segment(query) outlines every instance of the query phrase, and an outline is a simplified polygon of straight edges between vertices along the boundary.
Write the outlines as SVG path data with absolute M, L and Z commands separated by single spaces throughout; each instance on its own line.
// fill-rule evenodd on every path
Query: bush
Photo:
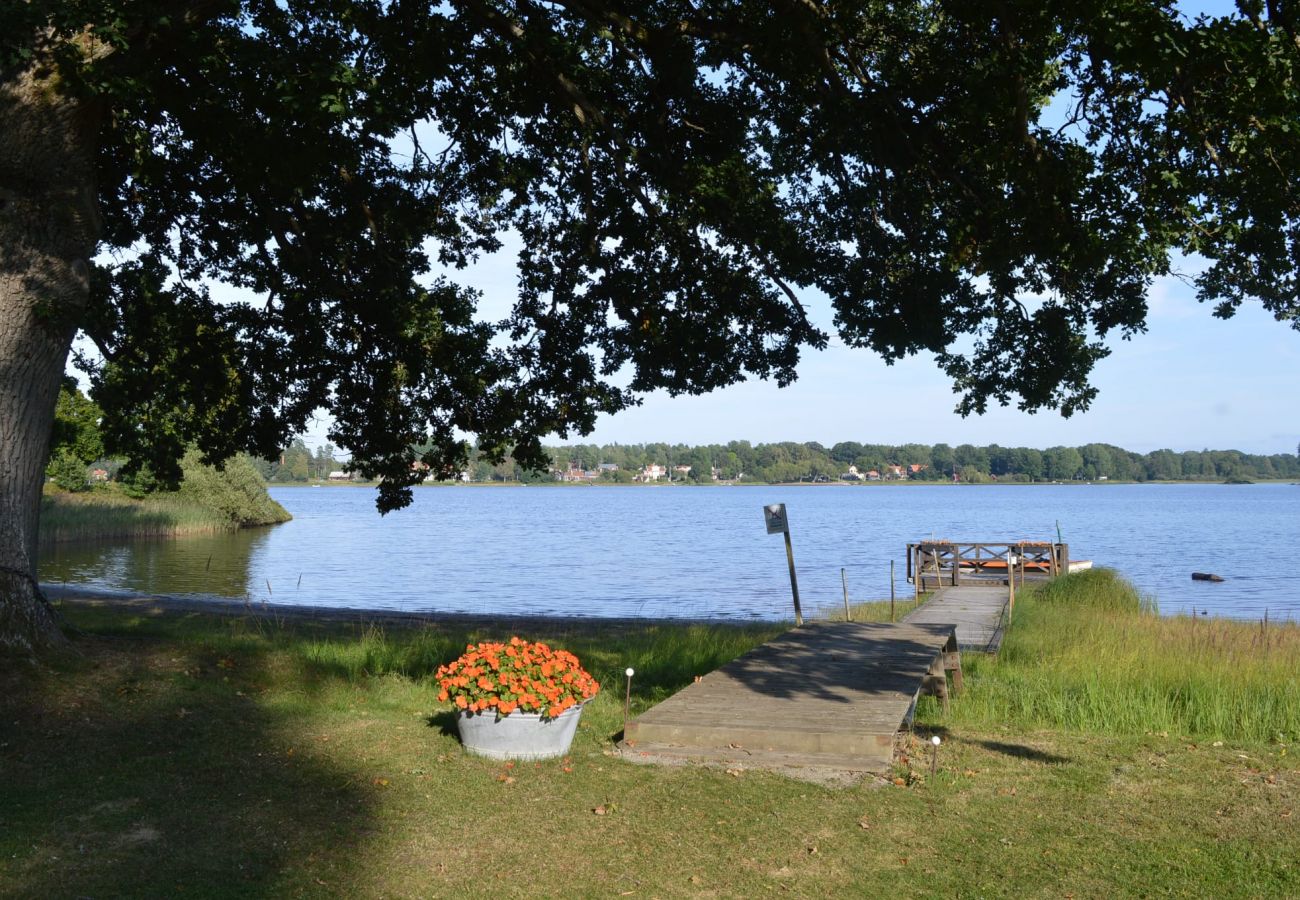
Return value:
M 68 449 L 61 449 L 51 459 L 46 470 L 47 475 L 63 490 L 71 492 L 80 492 L 88 489 L 87 467 L 84 462 Z
M 286 510 L 267 494 L 265 482 L 249 458 L 242 455 L 227 460 L 222 471 L 201 463 L 198 451 L 190 450 L 182 460 L 183 480 L 177 492 L 179 497 L 196 503 L 221 515 L 237 526 L 263 525 L 287 521 L 290 517 Z

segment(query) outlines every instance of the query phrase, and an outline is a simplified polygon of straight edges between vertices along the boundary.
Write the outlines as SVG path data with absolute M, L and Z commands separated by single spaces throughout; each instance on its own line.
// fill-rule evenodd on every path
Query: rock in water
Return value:
M 1213 582 L 1223 582 L 1224 578 L 1216 574 L 1193 572 L 1191 576 L 1193 580 Z

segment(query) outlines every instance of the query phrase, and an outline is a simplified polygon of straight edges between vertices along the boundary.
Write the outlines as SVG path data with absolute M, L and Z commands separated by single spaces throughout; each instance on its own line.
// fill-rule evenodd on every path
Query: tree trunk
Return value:
M 94 105 L 60 94 L 56 74 L 33 67 L 21 72 L 0 75 L 0 236 L 0 650 L 29 655 L 64 641 L 53 613 L 39 589 L 36 578 L 40 502 L 57 393 L 72 338 L 88 299 L 88 262 L 98 239 L 99 222 L 95 209 L 94 149 L 99 117 Z

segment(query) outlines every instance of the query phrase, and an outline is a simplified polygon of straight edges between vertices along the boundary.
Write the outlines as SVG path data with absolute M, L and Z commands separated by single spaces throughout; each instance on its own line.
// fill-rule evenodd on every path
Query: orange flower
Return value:
M 518 711 L 537 712 L 551 719 L 597 694 L 599 685 L 581 666 L 576 657 L 566 651 L 557 651 L 543 643 L 530 643 L 514 635 L 508 643 L 486 642 L 469 646 L 461 657 L 438 668 L 435 674 L 439 701 L 452 700 L 457 708 L 476 714 L 493 708 L 499 717 Z

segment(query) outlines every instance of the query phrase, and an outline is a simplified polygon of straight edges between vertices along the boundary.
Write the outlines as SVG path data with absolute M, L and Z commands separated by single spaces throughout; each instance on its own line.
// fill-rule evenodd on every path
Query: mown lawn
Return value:
M 1043 704 L 977 700 L 1052 689 L 1050 650 L 971 664 L 968 692 L 946 719 L 924 703 L 916 735 L 893 773 L 848 787 L 820 785 L 744 768 L 649 767 L 630 763 L 612 754 L 622 723 L 622 668 L 634 666 L 633 713 L 777 631 L 774 627 L 571 626 L 525 635 L 574 650 L 604 683 L 567 760 L 510 765 L 464 755 L 449 715 L 436 703 L 428 675 L 472 640 L 509 635 L 437 629 L 380 632 L 355 626 L 182 615 L 155 617 L 69 606 L 80 657 L 40 671 L 12 664 L 0 670 L 0 896 L 168 896 L 557 897 L 790 896 L 1292 896 L 1300 894 L 1299 769 L 1288 732 L 1263 740 L 1071 721 L 1043 728 Z M 1024 641 L 1052 625 L 1026 612 L 1015 629 Z M 944 737 L 935 777 L 924 739 L 934 732 Z M 1167 640 L 1170 620 L 1154 620 Z

